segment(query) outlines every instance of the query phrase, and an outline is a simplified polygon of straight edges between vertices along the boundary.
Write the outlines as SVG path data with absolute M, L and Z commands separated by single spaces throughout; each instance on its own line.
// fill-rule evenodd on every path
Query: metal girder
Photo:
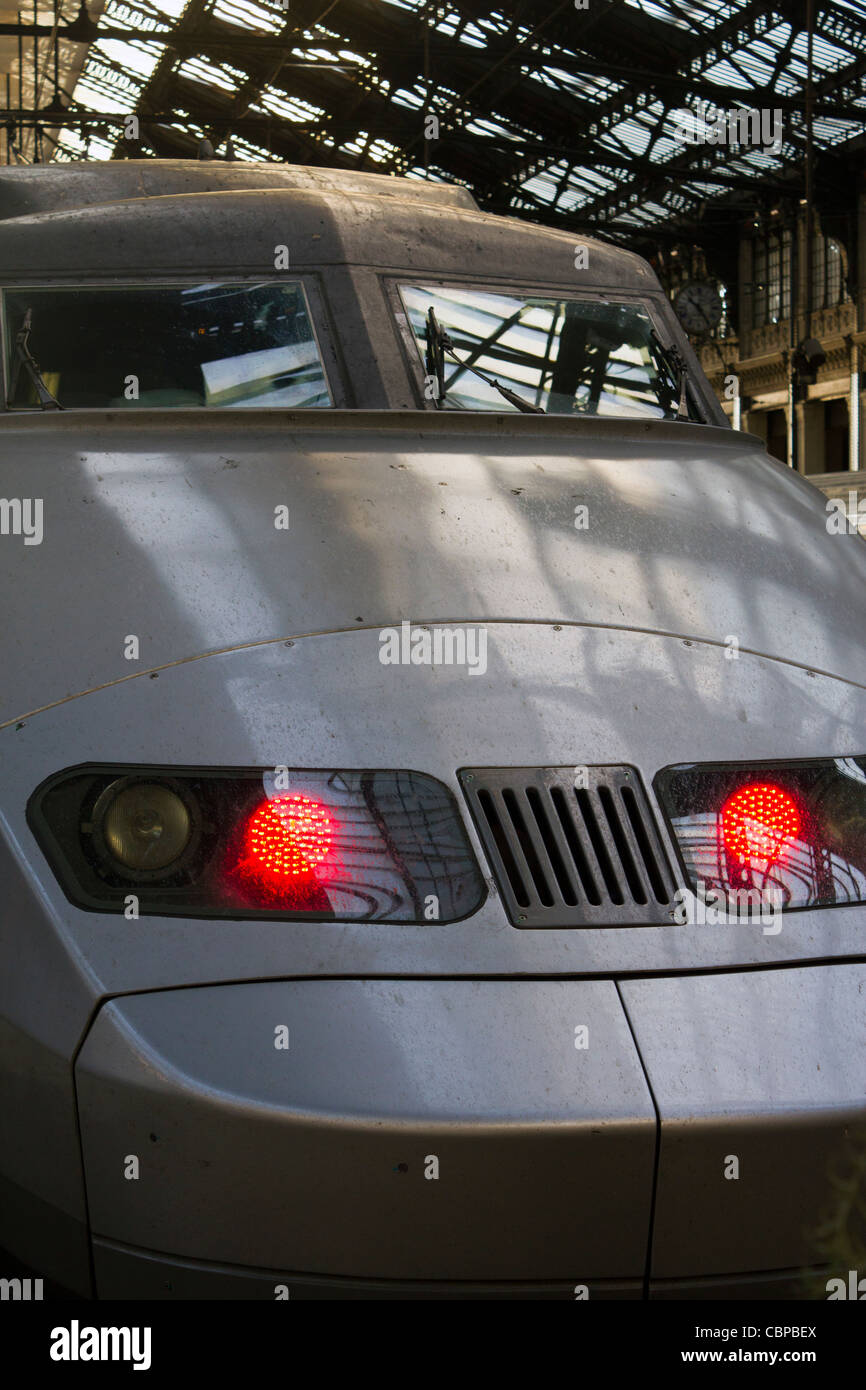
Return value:
M 233 132 L 278 158 L 389 170 L 421 169 L 469 184 L 483 205 L 616 239 L 641 240 L 641 207 L 664 207 L 676 234 L 709 204 L 723 221 L 742 214 L 743 200 L 791 194 L 801 138 L 800 92 L 774 90 L 777 77 L 799 70 L 793 38 L 803 29 L 804 0 L 743 0 L 719 23 L 674 0 L 664 0 L 672 21 L 621 0 L 593 0 L 587 11 L 576 11 L 572 0 L 447 0 L 410 9 L 378 0 L 294 0 L 284 12 L 268 11 L 283 24 L 278 34 L 245 30 L 212 12 L 212 0 L 191 0 L 176 22 L 134 1 L 98 26 L 98 37 L 163 49 L 150 77 L 141 84 L 135 109 L 141 123 L 141 147 L 160 153 L 194 153 L 202 132 L 216 142 Z M 749 172 L 725 147 L 683 146 L 674 155 L 656 149 L 670 111 L 699 100 L 715 106 L 780 109 L 785 115 L 788 158 L 775 170 Z M 830 121 L 864 117 L 851 102 L 863 94 L 866 36 L 853 15 L 831 1 L 816 3 L 815 31 L 849 56 L 838 72 L 815 71 L 812 116 Z M 771 82 L 741 88 L 713 68 L 724 59 L 751 81 L 737 57 L 759 40 Z M 179 70 L 190 57 L 232 68 L 233 92 Z M 266 112 L 264 92 L 312 108 L 311 120 L 288 120 Z M 68 126 L 110 127 L 112 115 L 75 106 L 62 120 Z M 83 10 L 70 26 L 59 26 L 62 42 L 92 40 L 97 29 Z M 834 154 L 818 177 L 818 189 L 837 189 L 846 169 Z M 6 118 L 56 126 L 57 113 L 17 110 Z M 539 174 L 550 180 L 553 206 L 526 185 Z M 423 140 L 424 113 L 439 117 L 439 140 Z M 620 127 L 630 120 L 646 126 L 645 146 Z M 98 49 L 90 58 L 119 73 L 123 66 Z M 555 205 L 574 191 L 585 201 L 569 212 Z M 400 87 L 415 93 L 416 106 L 394 99 Z M 340 64 L 310 58 L 311 50 L 329 52 Z M 440 20 L 446 12 L 460 21 L 445 31 Z M 132 153 L 129 142 L 116 142 L 115 156 Z M 23 26 L 32 38 L 51 26 Z

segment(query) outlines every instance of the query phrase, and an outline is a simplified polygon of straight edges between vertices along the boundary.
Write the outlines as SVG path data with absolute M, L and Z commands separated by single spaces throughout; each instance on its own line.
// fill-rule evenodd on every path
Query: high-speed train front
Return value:
M 866 553 L 857 535 L 835 534 L 819 494 L 726 424 L 649 268 L 625 252 L 477 213 L 461 192 L 315 171 L 157 165 L 7 173 L 0 180 L 6 410 L 0 417 L 4 508 L 0 837 L 0 1244 L 58 1283 L 98 1298 L 745 1298 L 818 1296 L 845 1261 L 846 1197 L 866 1129 L 866 654 L 861 635 Z

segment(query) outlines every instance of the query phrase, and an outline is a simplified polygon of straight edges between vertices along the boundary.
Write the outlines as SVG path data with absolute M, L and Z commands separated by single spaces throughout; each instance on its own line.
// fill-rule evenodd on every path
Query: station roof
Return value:
M 73 90 L 60 89 L 65 121 L 50 128 L 54 159 L 194 158 L 204 140 L 235 159 L 335 166 L 464 184 L 483 207 L 636 246 L 702 231 L 702 239 L 729 237 L 731 222 L 757 201 L 797 195 L 809 133 L 817 156 L 815 198 L 832 201 L 849 191 L 852 169 L 861 171 L 866 140 L 866 0 L 588 0 L 584 9 L 571 0 L 194 0 L 106 0 L 95 21 L 85 8 L 59 23 L 62 53 L 87 51 Z M 712 144 L 706 138 L 714 113 L 745 107 L 779 114 L 778 140 L 771 146 Z M 139 117 L 139 138 L 124 138 L 123 115 Z

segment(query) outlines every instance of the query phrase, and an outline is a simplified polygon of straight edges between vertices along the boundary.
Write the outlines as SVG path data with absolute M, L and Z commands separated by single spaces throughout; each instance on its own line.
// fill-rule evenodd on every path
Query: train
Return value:
M 610 241 L 481 211 L 467 188 L 431 180 L 270 162 L 120 160 L 0 168 L 0 305 L 3 351 L 0 694 L 0 1248 L 63 1294 L 98 1300 L 769 1299 L 830 1297 L 849 1284 L 853 1181 L 866 1153 L 866 550 L 855 527 L 837 526 L 821 493 L 729 423 L 651 266 Z

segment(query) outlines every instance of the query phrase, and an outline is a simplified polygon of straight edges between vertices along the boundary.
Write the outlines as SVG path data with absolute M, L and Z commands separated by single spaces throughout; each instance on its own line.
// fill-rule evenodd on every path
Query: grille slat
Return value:
M 521 800 L 512 788 L 505 788 L 502 794 L 502 799 L 513 826 L 524 860 L 528 867 L 537 895 L 544 906 L 554 906 L 555 896 L 550 885 L 552 874 L 543 845 L 533 827 L 531 814 L 525 814 Z
M 526 789 L 526 796 L 538 826 L 539 835 L 558 886 L 561 899 L 567 906 L 575 906 L 579 900 L 579 890 L 574 867 L 570 862 L 569 850 L 552 804 L 547 808 L 537 788 L 530 787 Z
M 646 884 L 638 866 L 639 858 L 624 809 L 619 806 L 610 787 L 602 786 L 599 790 L 599 797 L 609 824 L 633 899 L 636 903 L 645 904 L 651 899 Z
M 592 797 L 587 789 L 581 788 L 574 791 L 579 809 L 592 849 L 600 878 L 604 884 L 609 898 L 615 905 L 622 905 L 624 898 L 614 864 L 617 858 L 616 849 L 598 802 L 598 797 Z
M 530 877 L 518 840 L 512 829 L 498 789 L 495 795 L 485 787 L 478 791 L 479 805 L 483 811 L 488 831 L 492 837 L 497 853 L 497 862 L 503 869 L 511 886 L 514 898 L 519 907 L 528 907 L 530 903 L 530 894 L 527 887 Z
M 591 869 L 587 849 L 576 818 L 572 813 L 566 793 L 561 786 L 551 786 L 550 791 L 551 799 L 577 871 L 586 901 L 594 905 L 601 905 L 602 897 Z
M 520 926 L 539 927 L 650 925 L 670 922 L 675 882 L 638 770 L 623 766 L 586 767 L 586 785 L 574 786 L 574 768 L 477 768 L 460 770 L 460 779 L 513 924 Z

